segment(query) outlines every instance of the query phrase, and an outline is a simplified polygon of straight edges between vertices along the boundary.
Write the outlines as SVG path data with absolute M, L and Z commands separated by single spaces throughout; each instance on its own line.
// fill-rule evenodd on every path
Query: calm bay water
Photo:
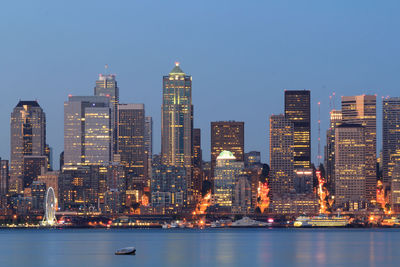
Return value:
M 157 266 L 342 266 L 400 266 L 400 229 L 210 229 L 202 230 L 124 229 L 112 229 L 36 230 L 28 229 L 26 230 L 0 230 L 0 266 Z M 135 246 L 138 253 L 134 256 L 114 256 L 115 250 L 126 246 Z

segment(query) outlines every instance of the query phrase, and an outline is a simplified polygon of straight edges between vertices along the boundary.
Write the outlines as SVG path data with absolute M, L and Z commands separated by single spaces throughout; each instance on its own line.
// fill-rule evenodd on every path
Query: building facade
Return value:
M 293 139 L 294 143 L 294 168 L 311 168 L 311 123 L 310 100 L 310 90 L 285 90 L 285 118 L 293 123 L 293 127 L 294 135 Z
M 118 116 L 119 92 L 119 88 L 118 88 L 116 79 L 116 75 L 112 74 L 99 74 L 99 78 L 96 82 L 96 85 L 94 89 L 94 96 L 101 96 L 109 98 L 110 102 L 110 117 L 111 123 L 110 130 L 112 138 L 112 155 L 118 151 L 118 146 L 117 148 L 118 142 L 117 140 L 118 136 L 117 130 Z
M 325 159 L 326 180 L 329 192 L 334 195 L 335 181 L 334 177 L 335 169 L 335 131 L 336 127 L 342 123 L 342 114 L 340 110 L 332 110 L 330 113 L 330 125 L 327 131 L 326 136 Z
M 192 151 L 193 123 L 192 87 L 192 77 L 183 72 L 178 62 L 169 74 L 163 77 L 162 119 L 161 132 L 161 146 L 162 164 L 167 166 L 184 167 L 186 170 L 186 184 L 191 184 Z M 192 204 L 193 200 L 192 196 L 192 192 L 188 192 L 188 204 Z
M 356 124 L 360 124 L 365 127 L 365 142 L 366 146 L 365 148 L 366 162 L 365 166 L 366 184 L 366 194 L 368 201 L 373 203 L 376 202 L 377 173 L 376 170 L 376 95 L 361 95 L 357 96 L 342 96 L 342 119 L 344 123 Z
M 341 208 L 347 210 L 356 210 L 364 208 L 367 200 L 366 181 L 366 138 L 366 131 L 365 127 L 359 124 L 342 124 L 336 127 L 335 134 L 336 138 L 335 149 L 335 204 L 337 208 Z
M 144 104 L 120 104 L 118 107 L 119 120 L 118 127 L 118 153 L 120 156 L 120 162 L 125 168 L 128 180 L 133 180 L 129 178 L 135 177 L 134 181 L 139 181 L 144 186 L 149 186 L 149 182 L 147 175 L 147 162 L 148 156 L 146 152 L 145 141 L 145 113 Z M 130 184 L 127 188 L 131 188 Z
M 230 121 L 219 121 L 217 122 L 211 122 L 211 170 L 212 174 L 214 173 L 216 164 L 216 160 L 220 153 L 224 151 L 230 151 L 235 157 L 237 161 L 244 162 L 244 122 Z
M 230 211 L 233 205 L 234 199 L 234 192 L 237 181 L 238 176 L 242 174 L 244 170 L 244 162 L 237 161 L 235 157 L 232 152 L 228 151 L 222 151 L 216 160 L 216 164 L 214 176 L 214 189 L 213 191 L 214 205 L 220 208 L 225 211 Z
M 383 182 L 386 186 L 390 185 L 393 172 L 395 166 L 395 162 L 391 161 L 391 157 L 397 153 L 400 149 L 400 97 L 391 97 L 383 99 L 383 104 L 382 109 L 383 113 L 382 128 L 382 178 Z
M 112 159 L 112 144 L 111 121 L 110 115 L 111 111 L 109 104 L 109 98 L 102 96 L 69 96 L 68 101 L 64 103 L 64 165 L 106 165 L 110 163 Z
M 272 115 L 270 118 L 270 133 L 269 137 L 270 161 L 270 186 L 272 195 L 276 195 L 294 192 L 294 185 L 293 181 L 294 173 L 294 124 L 283 115 Z
M 10 177 L 13 182 L 18 184 L 17 179 L 23 181 L 24 177 L 24 158 L 28 156 L 45 156 L 46 138 L 46 119 L 45 114 L 37 101 L 20 101 L 13 110 L 11 117 L 11 140 L 10 145 L 11 149 L 10 156 L 11 160 L 10 165 Z

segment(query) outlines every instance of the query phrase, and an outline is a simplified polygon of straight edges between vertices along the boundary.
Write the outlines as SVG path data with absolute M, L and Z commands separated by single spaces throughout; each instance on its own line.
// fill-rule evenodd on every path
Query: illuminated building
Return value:
M 192 147 L 193 116 L 192 93 L 192 77 L 183 72 L 178 62 L 169 74 L 163 77 L 162 121 L 161 130 L 161 143 L 162 165 L 181 167 L 186 168 L 186 184 L 191 185 Z M 188 197 L 188 205 L 194 202 L 190 188 L 185 188 L 189 190 L 188 194 L 184 194 Z
M 294 168 L 311 168 L 311 129 L 310 98 L 310 90 L 285 90 L 285 118 L 293 123 L 294 161 Z
M 342 124 L 337 126 L 335 132 L 335 179 L 335 203 L 337 208 L 342 208 L 348 210 L 357 210 L 364 207 L 367 199 L 366 190 L 366 148 L 365 135 L 366 129 L 362 125 L 356 124 Z
M 270 147 L 270 183 L 271 193 L 274 195 L 293 192 L 294 190 L 293 178 L 294 174 L 294 126 L 292 122 L 286 119 L 284 115 L 272 115 L 270 118 Z
M 271 212 L 282 215 L 283 214 L 299 215 L 306 214 L 312 215 L 318 213 L 319 207 L 318 199 L 314 196 L 309 194 L 283 194 L 278 196 L 274 196 L 271 200 L 270 208 Z
M 252 195 L 251 184 L 249 180 L 250 177 L 246 175 L 239 175 L 236 177 L 236 181 L 233 194 L 233 199 L 232 212 L 235 213 L 249 213 L 251 209 L 252 205 Z
M 82 165 L 80 166 L 65 166 L 59 176 L 59 207 L 63 210 L 86 211 L 93 210 L 97 210 L 99 197 L 99 183 L 100 179 L 99 166 L 94 166 Z
M 33 181 L 37 179 L 37 178 L 41 173 L 42 168 L 45 168 L 47 171 L 48 164 L 48 160 L 47 156 L 25 156 L 24 159 L 24 164 L 23 183 L 23 187 L 25 188 L 30 186 Z
M 46 138 L 46 121 L 45 114 L 37 101 L 20 101 L 14 109 L 11 115 L 11 149 L 10 176 L 12 184 L 20 184 L 16 179 L 23 181 L 24 177 L 24 157 L 29 156 L 45 156 Z M 29 184 L 24 184 L 29 186 Z
M 334 196 L 335 192 L 334 189 L 335 187 L 335 181 L 334 177 L 335 169 L 335 131 L 336 127 L 342 123 L 342 112 L 339 110 L 332 110 L 330 113 L 330 126 L 327 132 L 326 136 L 325 159 L 326 179 L 329 190 Z
M 229 151 L 233 154 L 237 161 L 244 162 L 244 122 L 228 121 L 219 121 L 217 122 L 211 122 L 211 171 L 213 176 L 215 171 L 216 159 L 222 151 Z
M 396 212 L 400 212 L 400 153 L 399 149 L 397 154 L 398 155 L 393 157 L 389 160 L 393 163 L 393 169 L 390 181 L 391 192 L 390 203 L 392 211 Z
M 198 200 L 201 196 L 201 188 L 203 179 L 202 160 L 201 138 L 201 129 L 197 128 L 193 129 L 193 163 L 192 174 L 191 189 L 193 193 L 195 199 Z
M 252 166 L 252 165 L 256 165 L 261 163 L 261 155 L 259 151 L 250 151 L 252 152 L 245 153 L 244 156 L 244 160 L 246 168 Z
M 153 207 L 161 213 L 175 213 L 179 212 L 183 208 L 185 204 L 187 191 L 186 176 L 186 169 L 183 167 L 170 166 L 159 164 L 153 164 L 153 171 L 151 183 L 151 202 Z
M 296 169 L 294 172 L 294 186 L 296 193 L 301 194 L 312 194 L 313 192 L 313 169 Z
M 111 126 L 109 100 L 107 97 L 99 96 L 69 96 L 68 101 L 64 103 L 64 166 L 79 165 L 108 165 L 111 161 L 111 139 L 110 124 Z
M 395 163 L 390 160 L 392 156 L 397 153 L 400 149 L 400 97 L 392 97 L 383 99 L 383 106 L 382 135 L 382 170 L 383 182 L 386 186 L 390 185 L 391 179 L 393 175 L 393 168 L 395 167 Z
M 376 187 L 377 183 L 376 164 L 376 95 L 360 95 L 358 96 L 342 96 L 342 118 L 344 123 L 356 124 L 360 124 L 365 127 L 365 151 L 366 161 L 365 165 L 366 187 L 366 196 L 368 201 L 372 202 L 376 202 Z
M 151 177 L 151 173 L 152 171 L 151 167 L 152 165 L 153 145 L 153 122 L 152 117 L 146 115 L 145 120 L 145 129 L 144 140 L 145 152 L 147 156 L 147 170 L 146 177 Z
M 8 193 L 9 185 L 9 161 L 7 160 L 1 160 L 1 157 L 0 160 L 0 196 L 4 196 Z
M 44 211 L 44 206 L 46 190 L 46 184 L 42 182 L 38 181 L 33 181 L 31 185 L 30 184 L 31 189 L 32 201 L 32 208 L 33 210 L 41 212 Z
M 133 187 L 132 183 L 136 182 L 140 183 L 140 187 L 149 186 L 149 181 L 147 176 L 146 178 L 147 170 L 147 155 L 145 149 L 145 113 L 144 104 L 120 104 L 118 107 L 119 116 L 118 133 L 118 153 L 120 156 L 120 162 L 125 168 L 128 181 L 128 189 L 132 189 Z
M 111 150 L 112 148 L 112 153 L 116 153 L 117 149 L 118 141 L 117 124 L 118 126 L 118 116 L 117 116 L 119 100 L 119 89 L 117 85 L 116 76 L 113 74 L 99 74 L 99 78 L 96 82 L 96 85 L 94 89 L 94 96 L 103 96 L 109 98 L 110 102 L 110 117 L 111 123 L 110 130 L 112 138 L 111 139 L 112 145 Z
M 233 204 L 233 196 L 237 178 L 243 172 L 244 168 L 244 162 L 236 161 L 236 158 L 231 151 L 222 151 L 216 160 L 216 164 L 214 176 L 214 188 L 213 192 L 214 204 L 218 207 L 230 211 Z
M 50 187 L 52 187 L 54 191 L 56 199 L 60 198 L 59 197 L 58 183 L 60 172 L 61 171 L 47 171 L 43 168 L 42 167 L 41 173 L 42 174 L 38 176 L 37 179 L 38 182 L 41 182 L 46 184 L 46 189 Z M 56 203 L 57 205 L 57 200 Z

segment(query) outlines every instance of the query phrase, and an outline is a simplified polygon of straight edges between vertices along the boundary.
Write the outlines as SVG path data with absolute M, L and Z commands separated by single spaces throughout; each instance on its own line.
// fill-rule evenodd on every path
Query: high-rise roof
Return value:
M 180 63 L 179 62 L 175 62 L 175 66 L 171 71 L 169 74 L 172 75 L 185 75 L 185 74 L 181 68 L 179 67 Z
M 34 107 L 40 107 L 40 106 L 37 101 L 21 101 L 23 100 L 19 101 L 19 102 L 16 107 L 24 107 L 22 106 L 26 105 Z

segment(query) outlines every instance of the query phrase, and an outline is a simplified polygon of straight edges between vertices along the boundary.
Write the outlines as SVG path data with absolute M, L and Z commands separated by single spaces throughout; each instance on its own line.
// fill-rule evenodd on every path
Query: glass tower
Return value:
M 117 113 L 118 115 L 119 93 L 119 89 L 117 85 L 116 76 L 113 74 L 99 74 L 99 78 L 96 82 L 96 85 L 94 89 L 94 96 L 104 96 L 110 99 L 111 116 L 111 120 L 112 146 L 112 155 L 118 151 L 117 145 L 118 145 L 117 137 L 118 139 L 117 126 L 118 120 Z
M 285 116 L 288 120 L 292 122 L 294 126 L 294 166 L 297 170 L 297 168 L 311 168 L 311 129 L 310 96 L 310 90 L 285 90 Z
M 186 168 L 186 184 L 191 184 L 192 146 L 193 113 L 192 96 L 192 77 L 183 72 L 178 62 L 169 74 L 163 77 L 163 94 L 162 107 L 161 144 L 162 164 L 169 166 L 182 167 Z M 188 192 L 189 203 L 192 194 Z

